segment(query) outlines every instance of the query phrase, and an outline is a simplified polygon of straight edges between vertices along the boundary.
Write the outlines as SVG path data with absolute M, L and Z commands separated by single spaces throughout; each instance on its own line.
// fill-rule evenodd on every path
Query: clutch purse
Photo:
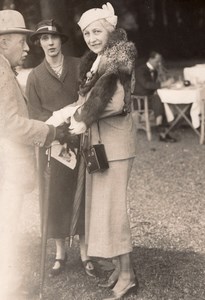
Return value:
M 92 173 L 100 171 L 101 172 L 102 172 L 110 167 L 109 166 L 105 150 L 104 144 L 98 143 L 100 144 L 93 145 L 88 149 L 84 149 L 82 152 L 85 162 L 88 173 Z

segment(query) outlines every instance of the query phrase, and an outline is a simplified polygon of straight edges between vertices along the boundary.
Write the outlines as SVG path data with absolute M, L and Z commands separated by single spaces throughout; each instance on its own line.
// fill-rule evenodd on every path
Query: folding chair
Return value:
M 145 131 L 146 131 L 146 133 L 148 141 L 151 141 L 152 137 L 151 131 L 150 116 L 151 110 L 149 110 L 148 103 L 148 97 L 146 96 L 141 96 L 132 94 L 132 105 L 133 109 L 132 111 L 133 117 L 136 122 L 136 125 L 137 129 L 141 129 Z

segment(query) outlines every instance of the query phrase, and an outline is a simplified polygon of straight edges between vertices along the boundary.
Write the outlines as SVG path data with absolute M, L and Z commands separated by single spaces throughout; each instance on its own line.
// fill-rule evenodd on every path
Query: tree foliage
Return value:
M 204 37 L 205 25 L 205 4 L 204 0 L 127 0 L 110 0 L 114 7 L 119 19 L 119 25 L 127 30 L 129 38 L 135 42 L 140 57 L 146 56 L 150 51 L 154 49 L 161 52 L 166 58 L 184 58 L 205 57 Z M 68 54 L 79 56 L 83 54 L 86 48 L 80 30 L 76 24 L 81 14 L 86 10 L 95 7 L 100 7 L 107 1 L 103 0 L 38 0 L 34 1 L 30 0 L 0 0 L 0 6 L 2 9 L 14 7 L 23 14 L 29 27 L 34 28 L 36 23 L 43 19 L 55 18 L 62 26 L 64 31 L 69 37 L 69 41 L 65 46 L 64 51 Z

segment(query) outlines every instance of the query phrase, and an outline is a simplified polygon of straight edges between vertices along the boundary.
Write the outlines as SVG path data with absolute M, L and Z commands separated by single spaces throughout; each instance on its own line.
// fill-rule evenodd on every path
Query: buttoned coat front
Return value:
M 28 104 L 30 117 L 38 120 L 45 121 L 51 116 L 54 111 L 61 109 L 65 106 L 74 102 L 78 97 L 79 64 L 79 59 L 74 57 L 64 57 L 62 74 L 59 78 L 52 69 L 45 58 L 42 63 L 31 71 L 27 81 L 26 92 L 30 102 Z M 50 166 L 51 171 L 50 180 L 49 207 L 48 228 L 48 237 L 57 239 L 61 238 L 65 238 L 69 236 L 70 223 L 75 189 L 77 179 L 78 163 L 74 170 L 71 169 L 55 159 L 51 157 Z M 40 207 L 42 207 L 44 190 L 46 183 L 44 174 L 47 161 L 47 156 L 45 155 L 46 149 L 42 148 L 39 152 L 39 176 L 40 198 Z M 82 219 L 82 228 L 78 228 L 78 232 L 84 230 L 83 217 Z
M 27 100 L 24 94 L 8 61 L 0 54 L 0 89 L 1 93 L 0 110 L 0 142 L 1 158 L 0 162 L 2 171 L 1 186 L 7 185 L 11 188 L 19 190 L 23 193 L 29 192 L 33 189 L 35 180 L 35 146 L 44 146 L 50 128 L 47 125 L 39 121 L 29 120 L 27 105 Z
M 64 57 L 64 65 L 61 77 L 59 79 L 51 68 L 45 58 L 42 63 L 34 69 L 31 72 L 28 77 L 26 88 L 26 93 L 29 100 L 28 104 L 29 112 L 30 117 L 38 120 L 45 121 L 51 116 L 54 111 L 58 110 L 67 105 L 72 103 L 77 100 L 78 96 L 76 91 L 78 90 L 78 76 L 79 76 L 78 72 L 79 59 L 72 57 Z

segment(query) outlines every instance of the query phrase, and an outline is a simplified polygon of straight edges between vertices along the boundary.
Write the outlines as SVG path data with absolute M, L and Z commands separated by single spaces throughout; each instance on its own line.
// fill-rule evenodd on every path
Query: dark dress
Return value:
M 27 83 L 26 92 L 29 100 L 28 105 L 30 117 L 34 119 L 45 121 L 52 115 L 53 111 L 58 110 L 71 103 L 75 102 L 78 97 L 78 92 L 79 61 L 77 58 L 69 57 L 65 57 L 64 60 L 63 70 L 60 78 L 58 78 L 45 59 L 40 65 L 33 69 L 29 75 Z M 70 224 L 72 210 L 77 178 L 78 166 L 78 161 L 74 171 L 51 157 L 51 178 L 49 204 L 48 235 L 49 238 L 64 238 L 69 236 Z M 39 176 L 40 198 L 40 204 L 41 220 L 42 218 L 42 202 L 44 198 L 44 185 L 45 187 L 44 172 L 47 161 L 46 148 L 39 149 Z M 80 221 L 79 220 L 77 233 L 84 233 L 84 214 L 83 205 L 82 205 Z

